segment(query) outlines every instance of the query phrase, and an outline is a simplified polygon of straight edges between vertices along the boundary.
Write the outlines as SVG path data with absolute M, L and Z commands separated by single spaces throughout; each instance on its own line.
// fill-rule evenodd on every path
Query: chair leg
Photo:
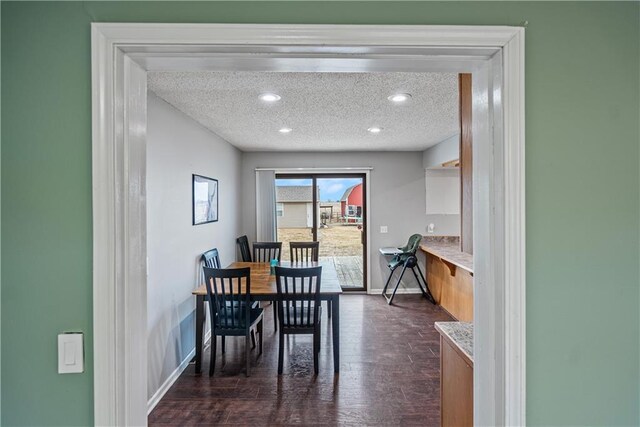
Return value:
M 210 358 L 209 377 L 213 376 L 215 367 L 216 351 L 217 336 L 216 335 L 212 333 L 211 340 L 211 345 L 210 352 L 211 350 Z M 224 336 L 222 336 L 222 339 L 224 339 Z
M 281 329 L 279 336 L 279 340 L 278 361 L 278 375 L 282 375 L 283 371 L 283 367 L 284 345 L 284 334 Z
M 317 325 L 314 332 L 313 340 L 314 366 L 314 371 L 315 375 L 319 375 L 319 358 L 320 336 L 320 329 Z
M 261 355 L 263 350 L 263 320 L 260 320 L 257 326 L 258 330 L 259 338 L 259 355 Z
M 411 270 L 418 284 L 421 291 L 422 295 L 426 297 L 426 292 L 421 281 L 418 276 L 414 268 L 411 269 Z
M 223 335 L 222 337 L 221 335 L 221 352 L 224 354 L 226 351 L 226 344 L 225 346 L 226 341 L 225 338 L 227 338 Z
M 390 298 L 389 299 L 385 293 L 384 295 L 386 299 L 387 297 L 388 304 L 391 305 L 394 297 L 401 282 L 401 280 L 406 270 L 406 265 L 404 265 L 396 283 L 394 290 Z
M 251 333 L 252 348 L 253 350 L 256 346 L 255 332 L 252 328 Z
M 273 307 L 274 319 L 274 331 L 278 332 L 278 320 L 277 305 L 276 303 L 272 303 Z
M 419 274 L 423 281 L 425 289 L 425 295 L 426 297 L 431 303 L 435 305 L 436 303 L 435 299 L 432 294 L 429 288 L 428 282 L 427 282 L 425 277 L 419 265 L 420 264 L 416 264 L 416 268 L 418 269 Z
M 250 338 L 250 334 L 247 334 L 245 338 L 245 343 L 246 363 L 246 376 L 249 377 L 250 375 L 250 344 L 249 346 Z
M 391 269 L 389 276 L 387 280 L 383 289 L 382 294 L 384 297 L 388 299 L 387 294 L 387 289 L 389 285 L 395 271 L 395 269 L 398 267 Z

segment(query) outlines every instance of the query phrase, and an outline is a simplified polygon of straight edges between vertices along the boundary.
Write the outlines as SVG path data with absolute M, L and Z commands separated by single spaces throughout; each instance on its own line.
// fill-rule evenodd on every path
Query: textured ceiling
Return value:
M 289 73 L 267 72 L 150 72 L 148 76 L 150 90 L 232 144 L 244 151 L 284 151 L 423 150 L 459 132 L 457 75 L 452 73 Z M 407 103 L 393 104 L 387 98 L 394 93 L 409 93 L 413 96 Z M 277 93 L 282 99 L 274 104 L 259 100 L 259 95 L 266 92 Z M 372 134 L 366 130 L 371 127 L 381 127 L 383 132 Z M 284 134 L 277 131 L 284 127 L 293 128 L 292 132 Z

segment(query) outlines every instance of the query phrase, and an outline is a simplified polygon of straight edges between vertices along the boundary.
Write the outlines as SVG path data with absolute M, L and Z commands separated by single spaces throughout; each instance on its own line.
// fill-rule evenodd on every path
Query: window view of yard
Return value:
M 335 264 L 342 288 L 363 288 L 363 251 L 361 226 L 362 222 L 362 178 L 318 178 L 316 210 L 313 205 L 312 179 L 276 179 L 276 196 L 277 240 L 283 242 L 282 261 L 290 260 L 289 242 L 313 240 L 312 230 L 314 212 L 317 217 L 318 230 L 317 238 L 320 243 L 319 260 Z

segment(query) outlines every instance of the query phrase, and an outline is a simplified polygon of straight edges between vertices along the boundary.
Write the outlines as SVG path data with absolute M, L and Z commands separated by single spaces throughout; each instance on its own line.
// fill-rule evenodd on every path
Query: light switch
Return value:
M 434 233 L 435 228 L 435 224 L 431 223 L 429 224 L 427 229 L 428 233 Z
M 388 227 L 386 226 L 381 226 L 380 229 L 380 233 L 388 233 Z
M 74 332 L 70 333 L 63 333 L 58 335 L 58 373 L 62 374 L 67 373 L 80 373 L 84 372 L 84 359 L 83 338 L 83 334 L 78 332 Z
M 70 365 L 74 365 L 76 361 L 75 354 L 75 344 L 72 342 L 65 342 L 64 345 L 64 357 L 65 359 L 64 364 L 68 366 Z

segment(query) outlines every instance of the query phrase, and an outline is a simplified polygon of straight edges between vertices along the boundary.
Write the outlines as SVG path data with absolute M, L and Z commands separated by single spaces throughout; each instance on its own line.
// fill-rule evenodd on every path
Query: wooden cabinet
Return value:
M 469 322 L 473 322 L 473 277 L 471 272 L 433 254 L 425 251 L 426 261 L 426 279 L 432 294 L 439 305 L 455 318 L 460 321 Z
M 440 356 L 441 374 L 441 427 L 458 427 L 473 426 L 473 361 L 445 334 L 441 332 L 440 341 L 441 352 Z

